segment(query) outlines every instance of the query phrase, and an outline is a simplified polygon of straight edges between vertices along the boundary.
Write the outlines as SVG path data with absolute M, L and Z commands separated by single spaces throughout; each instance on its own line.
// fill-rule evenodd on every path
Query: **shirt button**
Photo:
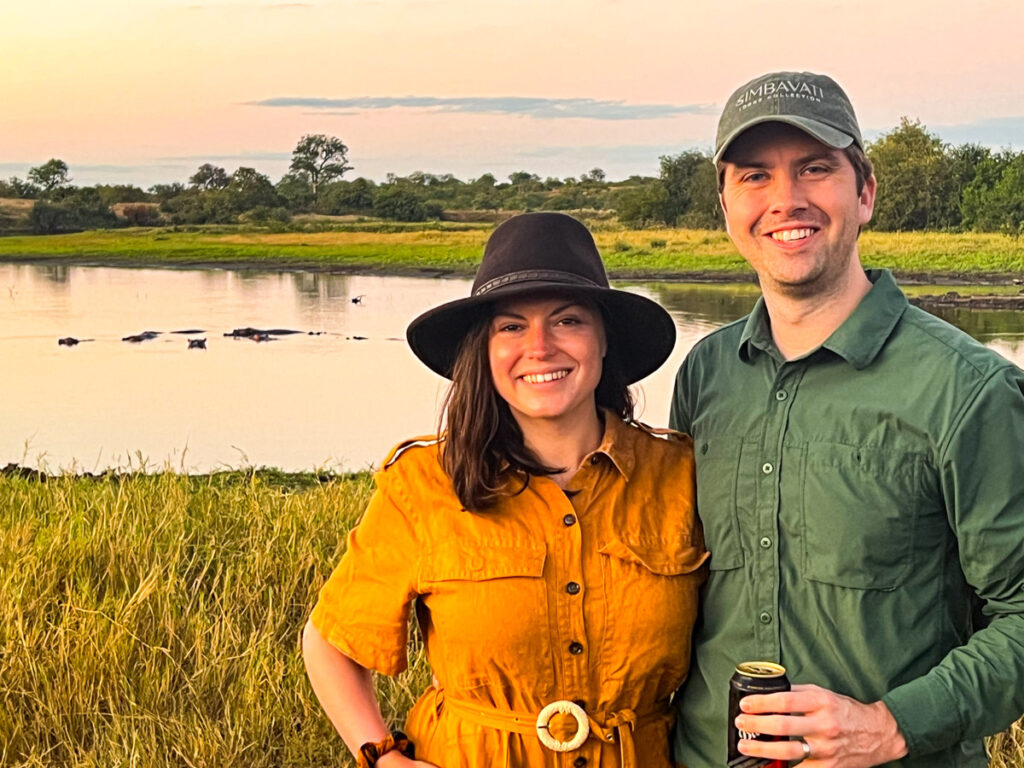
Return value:
M 759 619 L 761 623 L 766 625 L 772 623 L 772 617 L 770 613 L 766 612 L 762 612 L 759 616 Z
M 584 649 L 582 644 L 575 641 L 570 643 L 568 647 L 569 653 L 573 655 L 577 655 L 582 654 Z
M 570 595 L 574 595 L 578 594 L 581 590 L 581 586 L 577 582 L 571 581 L 566 585 L 566 590 Z
M 571 514 L 566 514 L 563 518 L 563 524 L 568 527 L 573 526 L 576 522 L 576 517 Z
M 709 444 L 705 442 L 701 444 L 700 450 L 701 454 L 707 454 L 709 449 Z
M 767 475 L 772 473 L 774 469 L 773 463 L 767 462 L 762 465 L 761 469 L 764 474 Z
M 779 390 L 775 392 L 775 397 L 777 401 L 781 402 L 787 399 L 788 393 L 784 390 Z
M 596 454 L 592 456 L 590 460 L 590 464 L 595 465 L 599 464 L 600 460 L 600 456 Z
M 573 768 L 584 768 L 587 764 L 587 759 L 584 757 L 577 757 L 573 763 Z
M 766 536 L 761 538 L 759 543 L 763 549 L 767 549 L 771 547 L 772 543 L 772 539 Z

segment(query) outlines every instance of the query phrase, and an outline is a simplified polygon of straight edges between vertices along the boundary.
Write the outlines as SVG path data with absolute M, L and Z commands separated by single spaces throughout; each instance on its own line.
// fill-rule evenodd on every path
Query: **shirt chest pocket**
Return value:
M 740 462 L 742 443 L 740 439 L 728 436 L 712 436 L 701 440 L 696 447 L 697 510 L 702 522 L 707 548 L 711 552 L 709 567 L 712 572 L 739 568 L 744 562 L 738 523 L 737 479 Z
M 802 544 L 802 570 L 806 578 L 838 586 L 861 589 L 892 590 L 904 583 L 914 567 L 914 537 L 920 509 L 927 492 L 923 485 L 925 474 L 925 458 L 919 455 L 890 453 L 841 445 L 812 444 L 804 448 L 799 528 Z M 784 507 L 788 497 L 784 490 L 782 501 Z
M 512 544 L 451 541 L 435 544 L 423 562 L 420 575 L 421 602 L 429 612 L 432 633 L 438 641 L 428 649 L 443 683 L 460 687 L 491 678 L 496 669 L 517 658 L 548 658 L 548 610 L 545 583 L 543 578 L 546 550 L 542 544 L 529 542 Z

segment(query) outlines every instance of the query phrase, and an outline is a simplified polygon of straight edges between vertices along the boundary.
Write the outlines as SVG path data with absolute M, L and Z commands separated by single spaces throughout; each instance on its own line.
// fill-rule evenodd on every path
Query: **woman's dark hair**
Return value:
M 508 405 L 494 388 L 489 362 L 490 313 L 480 316 L 463 339 L 455 361 L 439 432 L 446 432 L 442 450 L 442 463 L 465 510 L 477 512 L 491 507 L 512 479 L 521 479 L 524 487 L 531 475 L 556 474 L 564 469 L 545 466 L 525 445 L 523 435 Z M 603 363 L 601 378 L 595 391 L 595 404 L 628 421 L 633 419 L 634 401 L 615 355 L 620 343 L 602 308 L 601 312 L 607 343 L 607 353 Z

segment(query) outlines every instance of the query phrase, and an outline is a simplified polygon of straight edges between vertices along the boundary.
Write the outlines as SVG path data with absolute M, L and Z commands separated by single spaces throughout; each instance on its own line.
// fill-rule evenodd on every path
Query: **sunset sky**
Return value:
M 351 179 L 423 171 L 468 179 L 489 171 L 501 179 L 517 169 L 560 178 L 602 167 L 610 179 L 657 174 L 658 156 L 711 145 L 718 112 L 732 89 L 766 70 L 807 69 L 829 73 L 848 90 L 868 139 L 897 126 L 901 115 L 919 119 L 945 141 L 1024 149 L 1024 4 L 1017 0 L 792 0 L 786 3 L 759 0 L 372 0 L 9 0 L 0 5 L 0 178 L 24 174 L 53 156 L 67 161 L 75 184 L 183 182 L 205 161 L 226 167 L 252 166 L 276 180 L 286 171 L 292 148 L 303 133 L 339 135 L 350 148 Z

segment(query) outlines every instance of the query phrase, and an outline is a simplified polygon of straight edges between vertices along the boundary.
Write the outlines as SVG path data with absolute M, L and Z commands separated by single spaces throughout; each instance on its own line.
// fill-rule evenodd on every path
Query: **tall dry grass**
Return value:
M 200 478 L 165 474 L 98 480 L 59 478 L 45 483 L 0 477 L 0 766 L 335 766 L 352 764 L 310 691 L 300 658 L 299 634 L 319 587 L 340 555 L 345 534 L 359 516 L 371 490 L 367 477 L 292 486 L 245 474 Z M 398 680 L 383 680 L 379 687 L 386 715 L 397 724 L 429 676 L 421 657 L 413 670 Z
M 0 475 L 0 765 L 165 768 L 353 765 L 321 711 L 305 679 L 299 652 L 299 635 L 318 588 L 342 553 L 344 537 L 363 510 L 372 486 L 365 475 L 323 483 L 309 476 L 237 473 L 196 478 L 169 473 L 100 479 L 61 477 L 44 482 Z M 411 644 L 412 668 L 398 680 L 378 679 L 378 690 L 386 716 L 396 725 L 430 677 L 420 645 Z M 1024 768 L 1024 729 L 1019 724 L 992 740 L 992 768 Z

